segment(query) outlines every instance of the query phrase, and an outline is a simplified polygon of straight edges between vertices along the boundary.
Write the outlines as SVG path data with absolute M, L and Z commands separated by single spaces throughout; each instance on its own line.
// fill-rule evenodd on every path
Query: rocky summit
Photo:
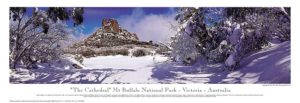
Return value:
M 71 46 L 68 49 L 64 50 L 69 53 L 81 54 L 87 57 L 102 55 L 117 55 L 119 54 L 124 55 L 128 55 L 131 53 L 129 52 L 131 49 L 138 48 L 147 49 L 147 51 L 154 51 L 159 50 L 161 51 L 163 47 L 165 51 L 166 50 L 167 50 L 165 46 L 153 43 L 152 41 L 147 42 L 143 41 L 139 41 L 139 40 L 138 36 L 134 33 L 130 32 L 127 30 L 120 27 L 118 21 L 110 18 L 111 19 L 103 19 L 101 25 L 102 23 L 102 27 L 98 29 L 91 35 L 83 40 L 76 43 Z
M 106 47 L 119 46 L 121 45 L 133 43 L 139 40 L 136 34 L 130 32 L 125 29 L 122 29 L 119 25 L 117 21 L 113 19 L 103 19 L 102 22 L 102 27 L 97 30 L 90 36 L 84 40 L 74 45 L 75 47 L 86 46 L 99 48 L 102 47 Z

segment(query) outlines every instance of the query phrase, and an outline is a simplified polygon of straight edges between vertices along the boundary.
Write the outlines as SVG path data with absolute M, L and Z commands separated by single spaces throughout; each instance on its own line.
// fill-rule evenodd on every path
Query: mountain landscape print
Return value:
M 291 84 L 291 53 L 290 49 L 291 31 L 291 11 L 290 7 L 200 7 L 196 8 L 192 7 L 9 7 L 9 82 L 12 84 Z

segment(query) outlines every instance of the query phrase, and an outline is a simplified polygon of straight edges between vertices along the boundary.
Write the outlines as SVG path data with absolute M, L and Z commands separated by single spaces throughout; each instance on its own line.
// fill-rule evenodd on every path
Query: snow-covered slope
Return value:
M 290 42 L 283 42 L 285 43 L 277 44 L 272 44 L 272 47 L 264 49 L 258 52 L 252 54 L 248 56 L 241 61 L 241 69 L 237 71 L 228 74 L 226 78 L 221 82 L 229 83 L 233 83 L 237 82 L 244 83 L 290 83 L 290 53 Z
M 266 48 L 261 50 L 257 52 L 254 52 L 245 57 L 241 62 L 240 68 L 234 71 L 230 71 L 224 70 L 224 64 L 208 64 L 203 60 L 199 60 L 195 65 L 191 66 L 183 66 L 178 64 L 172 63 L 158 65 L 152 70 L 154 71 L 152 75 L 153 79 L 155 79 L 161 83 L 214 83 L 212 84 L 221 83 L 243 83 L 241 84 L 247 83 L 251 84 L 256 83 L 290 83 L 290 42 L 285 42 L 278 44 L 272 44 L 272 47 Z

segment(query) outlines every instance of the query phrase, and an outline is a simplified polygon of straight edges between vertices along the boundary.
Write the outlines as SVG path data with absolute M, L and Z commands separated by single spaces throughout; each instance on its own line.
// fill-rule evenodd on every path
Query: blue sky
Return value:
M 118 20 L 119 24 L 123 28 L 135 33 L 139 36 L 140 40 L 146 41 L 150 40 L 157 41 L 164 41 L 168 39 L 169 38 L 169 34 L 173 34 L 169 31 L 169 23 L 175 23 L 174 17 L 176 12 L 177 8 L 163 7 L 145 7 L 147 8 L 141 7 L 85 7 L 84 10 L 84 15 L 83 13 L 84 19 L 83 23 L 81 26 L 75 27 L 77 31 L 77 32 L 73 34 L 76 36 L 80 36 L 84 35 L 85 36 L 89 35 L 94 32 L 97 28 L 101 27 L 101 23 L 102 19 L 107 18 L 113 18 L 117 20 Z M 66 22 L 70 28 L 74 28 L 73 26 L 73 22 L 71 19 Z M 33 8 L 28 8 L 27 11 L 27 15 L 31 15 Z M 42 10 L 47 10 L 47 8 L 38 8 Z

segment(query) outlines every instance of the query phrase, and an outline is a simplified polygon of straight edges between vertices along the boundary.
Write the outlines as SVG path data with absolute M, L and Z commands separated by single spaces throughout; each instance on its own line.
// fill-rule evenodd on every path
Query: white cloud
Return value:
M 70 36 L 73 38 L 73 40 L 78 41 L 79 41 L 89 36 L 89 34 L 86 34 L 83 32 L 85 28 L 85 27 L 83 24 L 75 27 L 73 27 L 71 29 L 71 31 L 73 35 Z
M 155 42 L 162 41 L 160 42 L 165 42 L 165 43 L 169 41 L 171 36 L 175 34 L 175 32 L 172 28 L 171 30 L 171 24 L 173 25 L 177 25 L 176 21 L 174 19 L 175 13 L 171 8 L 169 13 L 157 15 L 158 14 L 151 14 L 145 15 L 145 13 L 141 10 L 143 9 L 135 9 L 131 15 L 129 15 L 123 16 L 118 19 L 119 23 L 120 24 L 122 28 L 126 29 L 131 32 L 133 32 L 137 34 L 140 40 L 145 41 L 149 41 L 151 40 Z

